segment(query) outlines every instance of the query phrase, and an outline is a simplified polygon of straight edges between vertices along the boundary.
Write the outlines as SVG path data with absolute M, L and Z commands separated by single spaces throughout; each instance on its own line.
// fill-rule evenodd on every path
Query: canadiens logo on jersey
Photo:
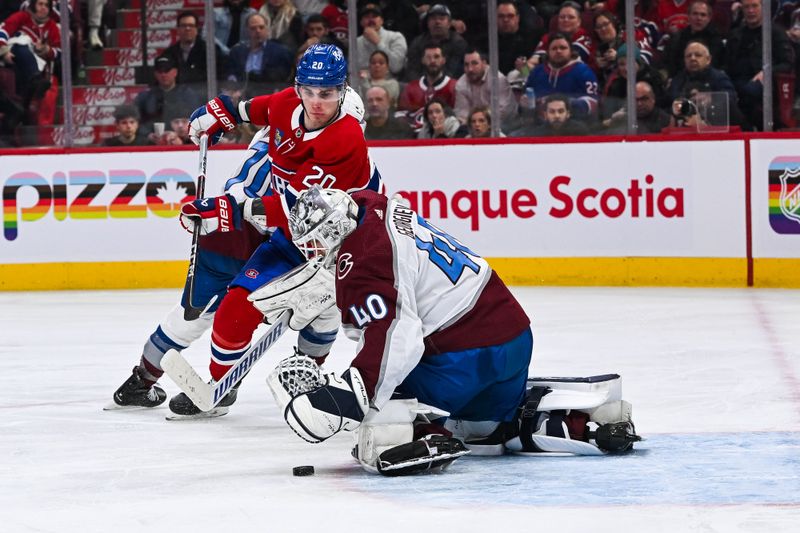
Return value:
M 279 128 L 278 130 L 276 127 L 274 140 L 275 146 L 280 146 L 281 142 L 283 138 L 283 133 Z
M 245 273 L 246 276 L 250 278 L 254 279 L 258 277 L 259 273 L 257 270 L 253 269 L 248 269 Z
M 346 253 L 340 256 L 337 266 L 337 278 L 341 280 L 350 272 L 354 264 L 352 260 L 352 254 Z

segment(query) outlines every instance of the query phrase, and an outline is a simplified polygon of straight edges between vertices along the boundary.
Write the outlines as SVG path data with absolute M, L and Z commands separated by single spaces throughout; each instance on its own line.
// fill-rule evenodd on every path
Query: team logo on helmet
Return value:
M 341 50 L 337 47 L 335 47 L 332 53 L 333 58 L 339 61 L 343 59 L 343 54 Z

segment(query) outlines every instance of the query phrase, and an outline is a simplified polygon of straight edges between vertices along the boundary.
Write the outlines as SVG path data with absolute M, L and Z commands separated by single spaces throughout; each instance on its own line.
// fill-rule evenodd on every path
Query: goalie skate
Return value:
M 439 471 L 443 470 L 458 458 L 471 453 L 460 440 L 442 435 L 428 435 L 423 438 L 391 448 L 380 454 L 376 463 L 378 472 L 385 476 L 397 476 Z
M 107 411 L 114 410 L 127 410 L 153 408 L 161 405 L 167 398 L 166 392 L 162 388 L 157 385 L 148 386 L 141 378 L 139 367 L 137 366 L 133 368 L 131 376 L 117 389 L 113 395 L 113 401 L 103 408 Z

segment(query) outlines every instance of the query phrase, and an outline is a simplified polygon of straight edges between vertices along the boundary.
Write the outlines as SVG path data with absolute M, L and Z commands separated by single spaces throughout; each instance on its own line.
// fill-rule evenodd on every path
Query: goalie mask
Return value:
M 348 235 L 354 231 L 357 225 L 358 206 L 346 192 L 334 189 L 323 189 L 315 186 L 300 194 L 290 213 L 289 225 L 294 243 L 308 260 L 321 255 L 325 256 L 337 250 Z

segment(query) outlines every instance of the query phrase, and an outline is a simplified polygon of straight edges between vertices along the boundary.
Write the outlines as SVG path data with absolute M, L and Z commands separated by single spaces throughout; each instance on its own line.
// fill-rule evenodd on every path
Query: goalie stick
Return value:
M 218 382 L 206 383 L 183 356 L 175 350 L 169 350 L 160 363 L 165 372 L 194 403 L 201 411 L 208 411 L 214 408 L 233 386 L 237 384 L 252 367 L 281 336 L 288 329 L 288 322 L 291 315 L 290 311 L 284 311 L 257 342 L 234 364 Z
M 193 321 L 200 317 L 213 303 L 217 298 L 216 294 L 207 305 L 202 307 L 196 307 L 192 306 L 192 298 L 194 291 L 194 283 L 201 223 L 196 223 L 192 235 L 192 243 L 190 251 L 188 272 L 185 284 L 183 301 L 182 305 L 184 309 L 184 319 L 187 321 Z M 206 178 L 208 145 L 208 134 L 204 133 L 200 136 L 199 151 L 199 166 L 196 191 L 196 198 L 203 198 Z

